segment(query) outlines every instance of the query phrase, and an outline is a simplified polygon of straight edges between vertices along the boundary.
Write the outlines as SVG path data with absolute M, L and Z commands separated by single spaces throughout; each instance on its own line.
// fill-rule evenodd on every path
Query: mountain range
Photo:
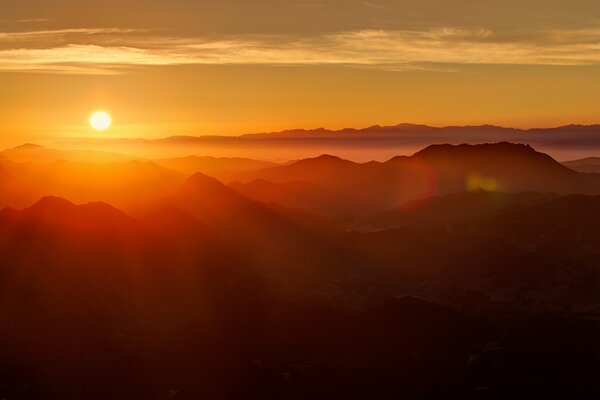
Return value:
M 278 165 L 246 159 L 189 158 L 98 163 L 62 160 L 20 163 L 10 160 L 0 161 L 1 183 L 6 188 L 0 196 L 0 205 L 22 207 L 40 197 L 52 195 L 67 198 L 77 202 L 105 201 L 134 213 L 149 208 L 151 204 L 178 190 L 187 177 L 196 172 L 208 171 L 247 198 L 266 203 L 272 202 L 288 208 L 306 210 L 328 217 L 354 220 L 375 215 L 400 206 L 407 201 L 472 190 L 490 190 L 509 193 L 522 191 L 549 192 L 560 194 L 600 194 L 600 174 L 576 172 L 528 146 L 504 143 L 489 145 L 430 146 L 412 156 L 397 156 L 385 162 L 358 163 L 328 155 Z
M 94 163 L 59 161 L 21 163 L 3 160 L 0 175 L 3 202 L 11 206 L 0 211 L 0 366 L 0 393 L 8 399 L 47 398 L 152 398 L 329 398 L 339 396 L 354 398 L 499 398 L 529 393 L 536 395 L 598 394 L 595 378 L 600 360 L 597 319 L 600 314 L 600 222 L 600 175 L 574 171 L 526 145 L 500 143 L 481 145 L 433 145 L 409 157 L 397 157 L 385 162 L 358 163 L 327 155 L 274 166 L 251 163 L 251 167 L 224 171 L 220 180 L 199 171 L 189 175 L 148 161 Z M 24 187 L 43 188 L 47 196 L 20 207 Z M 139 206 L 121 210 L 112 202 L 137 199 Z
M 222 157 L 234 154 L 239 157 L 281 162 L 293 159 L 312 158 L 324 153 L 337 155 L 343 158 L 364 162 L 372 160 L 383 161 L 398 155 L 412 154 L 432 144 L 442 143 L 455 144 L 478 144 L 504 142 L 528 144 L 560 161 L 571 160 L 595 155 L 600 149 L 600 125 L 568 125 L 551 128 L 522 129 L 490 125 L 437 127 L 413 124 L 401 124 L 392 126 L 375 125 L 368 128 L 332 130 L 323 128 L 313 129 L 295 129 L 276 132 L 246 134 L 235 136 L 202 135 L 173 136 L 155 139 L 115 138 L 94 138 L 64 139 L 56 142 L 59 147 L 94 149 L 104 151 L 121 151 L 125 149 L 133 155 L 147 159 L 163 158 L 167 154 L 171 157 L 184 158 L 192 154 L 200 154 L 204 156 Z
M 436 127 L 425 125 L 403 123 L 392 126 L 384 126 L 376 125 L 361 129 L 347 128 L 339 130 L 331 130 L 323 128 L 311 129 L 295 129 L 276 132 L 244 134 L 239 136 L 220 136 L 216 135 L 194 136 L 174 136 L 158 139 L 100 139 L 80 140 L 79 143 L 90 143 L 103 141 L 124 144 L 150 144 L 154 143 L 163 145 L 199 142 L 207 143 L 220 141 L 239 142 L 266 141 L 270 140 L 279 141 L 283 140 L 298 141 L 345 139 L 350 141 L 377 140 L 416 142 L 420 144 L 434 138 L 436 142 L 460 143 L 475 140 L 486 142 L 493 141 L 508 141 L 520 143 L 524 141 L 531 141 L 539 143 L 558 142 L 566 140 L 572 144 L 597 144 L 600 131 L 600 125 L 568 125 L 551 128 L 539 128 L 523 129 L 490 125 L 464 126 L 450 126 Z

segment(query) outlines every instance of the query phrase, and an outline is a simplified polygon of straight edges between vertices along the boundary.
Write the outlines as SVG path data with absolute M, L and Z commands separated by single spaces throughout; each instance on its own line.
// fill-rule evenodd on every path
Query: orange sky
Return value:
M 230 1 L 114 1 L 59 1 L 23 0 L 3 7 L 0 25 L 0 145 L 67 137 L 102 135 L 112 137 L 158 137 L 181 134 L 235 134 L 303 127 L 362 127 L 374 124 L 423 123 L 434 125 L 487 123 L 524 127 L 600 122 L 600 3 L 594 1 L 523 0 L 519 1 L 426 0 L 368 1 L 324 0 L 311 2 L 286 0 Z M 115 125 L 102 134 L 91 131 L 86 121 L 90 113 L 98 108 L 110 111 Z

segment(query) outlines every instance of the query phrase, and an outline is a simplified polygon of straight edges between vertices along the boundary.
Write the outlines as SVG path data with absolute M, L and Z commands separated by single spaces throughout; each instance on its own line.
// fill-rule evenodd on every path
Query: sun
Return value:
M 90 115 L 89 122 L 92 128 L 98 131 L 105 131 L 111 126 L 112 120 L 111 115 L 106 112 L 102 111 L 97 111 Z

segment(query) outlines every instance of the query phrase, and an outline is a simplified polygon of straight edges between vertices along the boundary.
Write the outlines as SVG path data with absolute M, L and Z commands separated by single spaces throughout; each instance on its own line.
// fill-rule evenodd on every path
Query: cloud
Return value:
M 137 29 L 105 28 L 77 28 L 75 29 L 41 30 L 8 32 L 0 32 L 0 42 L 8 43 L 20 41 L 30 41 L 40 39 L 51 39 L 59 37 L 87 36 L 104 34 L 105 35 L 124 34 L 136 32 L 143 32 Z
M 36 23 L 49 22 L 50 20 L 46 18 L 33 18 L 29 19 L 11 20 L 0 20 L 0 23 Z
M 455 70 L 447 65 L 482 64 L 513 65 L 585 65 L 600 64 L 600 28 L 554 31 L 530 32 L 526 34 L 498 34 L 486 29 L 469 30 L 447 27 L 425 30 L 361 30 L 312 36 L 260 35 L 213 35 L 195 38 L 162 36 L 163 32 L 142 31 L 118 28 L 45 30 L 0 33 L 0 71 L 24 71 L 57 73 L 108 74 L 122 73 L 133 67 L 141 66 L 200 65 L 341 65 L 397 71 L 412 69 Z

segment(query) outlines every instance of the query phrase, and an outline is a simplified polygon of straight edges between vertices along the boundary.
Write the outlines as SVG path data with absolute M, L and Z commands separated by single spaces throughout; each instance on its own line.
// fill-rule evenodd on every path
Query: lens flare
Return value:
M 498 188 L 498 183 L 495 179 L 488 177 L 481 176 L 480 174 L 473 174 L 468 177 L 466 183 L 467 190 L 474 192 L 480 191 L 489 192 L 495 192 Z

